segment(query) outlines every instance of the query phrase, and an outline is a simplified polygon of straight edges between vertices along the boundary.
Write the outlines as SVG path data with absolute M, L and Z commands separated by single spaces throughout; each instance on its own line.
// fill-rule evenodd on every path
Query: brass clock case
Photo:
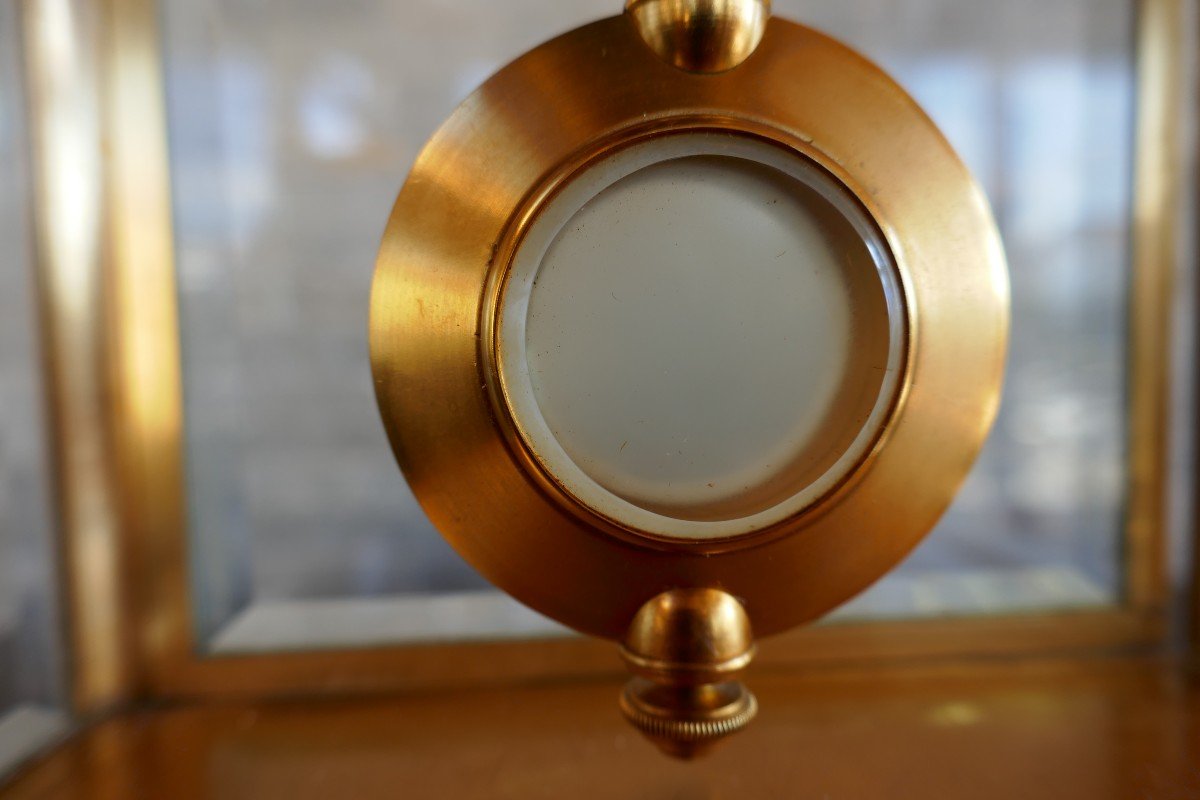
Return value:
M 737 58 L 675 63 L 659 55 L 632 12 L 571 31 L 529 52 L 495 74 L 458 108 L 424 148 L 396 202 L 380 250 L 371 302 L 370 335 L 374 378 L 382 417 L 399 464 L 426 513 L 459 553 L 495 584 L 540 612 L 585 633 L 620 640 L 646 602 L 670 590 L 718 588 L 741 601 L 756 635 L 773 634 L 818 617 L 870 585 L 907 554 L 942 515 L 978 453 L 998 405 L 1008 323 L 1008 286 L 1000 241 L 984 196 L 935 126 L 895 82 L 853 50 L 813 30 L 776 18 L 760 19 L 761 41 L 740 40 Z M 900 354 L 880 425 L 843 476 L 796 512 L 744 534 L 685 540 L 638 529 L 589 505 L 539 456 L 512 410 L 500 364 L 500 311 L 514 256 L 547 205 L 589 167 L 649 140 L 701 134 L 751 140 L 802 162 L 837 185 L 874 226 L 896 277 Z

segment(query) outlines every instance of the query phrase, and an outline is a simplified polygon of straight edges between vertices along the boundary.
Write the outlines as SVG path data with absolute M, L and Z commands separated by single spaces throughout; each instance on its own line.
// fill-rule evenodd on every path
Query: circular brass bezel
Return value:
M 755 546 L 767 540 L 795 532 L 828 501 L 847 489 L 864 469 L 887 436 L 888 425 L 903 400 L 906 384 L 911 323 L 904 270 L 894 256 L 894 246 L 872 213 L 864 191 L 838 165 L 822 162 L 822 155 L 800 138 L 755 119 L 687 113 L 630 125 L 582 145 L 573 157 L 563 162 L 529 193 L 522 208 L 514 214 L 496 249 L 480 306 L 481 357 L 483 377 L 490 393 L 497 420 L 513 454 L 549 497 L 591 529 L 630 540 L 637 545 L 710 553 Z M 868 446 L 847 473 L 828 489 L 789 517 L 748 533 L 702 539 L 684 539 L 641 530 L 625 524 L 581 500 L 549 470 L 530 445 L 513 412 L 500 372 L 500 314 L 513 260 L 532 225 L 561 189 L 587 170 L 622 150 L 654 138 L 693 133 L 725 134 L 755 139 L 809 163 L 839 187 L 860 209 L 873 226 L 887 251 L 900 297 L 900 377 L 887 400 L 888 407 Z
M 381 247 L 372 294 L 370 331 L 372 363 L 381 413 L 398 461 L 427 514 L 452 545 L 489 579 L 527 605 L 580 631 L 620 639 L 638 607 L 664 590 L 717 586 L 741 600 L 758 635 L 767 635 L 813 619 L 859 592 L 895 564 L 934 526 L 980 449 L 998 404 L 1007 330 L 1008 289 L 999 237 L 982 193 L 933 124 L 888 76 L 845 46 L 802 26 L 771 18 L 758 48 L 739 67 L 715 74 L 692 74 L 665 63 L 648 49 L 626 15 L 585 26 L 545 43 L 498 72 L 461 105 L 425 146 L 397 200 Z M 637 137 L 667 135 L 682 128 L 718 130 L 763 138 L 819 164 L 858 199 L 887 241 L 899 273 L 907 319 L 905 374 L 883 432 L 852 474 L 818 504 L 768 529 L 730 540 L 693 542 L 652 539 L 578 508 L 528 452 L 508 415 L 495 372 L 495 311 L 505 267 L 540 202 L 582 165 Z

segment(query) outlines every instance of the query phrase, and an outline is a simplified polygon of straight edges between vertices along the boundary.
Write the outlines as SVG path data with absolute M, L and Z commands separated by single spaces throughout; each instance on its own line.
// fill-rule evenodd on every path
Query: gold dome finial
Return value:
M 642 39 L 663 60 L 683 70 L 705 73 L 722 72 L 738 66 L 755 50 L 762 38 L 770 12 L 770 0 L 627 0 L 626 12 L 632 19 Z

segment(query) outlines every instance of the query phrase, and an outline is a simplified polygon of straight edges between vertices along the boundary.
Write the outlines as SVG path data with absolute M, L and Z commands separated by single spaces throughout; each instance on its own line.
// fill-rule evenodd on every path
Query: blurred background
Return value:
M 190 583 L 198 640 L 207 651 L 224 653 L 450 639 L 567 635 L 494 591 L 441 540 L 415 502 L 392 459 L 376 410 L 368 362 L 366 309 L 375 253 L 392 202 L 422 144 L 454 107 L 496 68 L 558 32 L 619 11 L 615 0 L 453 0 L 162 0 L 160 7 L 183 364 Z M 1100 607 L 1115 604 L 1121 594 L 1125 500 L 1133 165 L 1135 4 L 1126 0 L 908 0 L 776 0 L 773 11 L 843 39 L 893 74 L 937 122 L 980 181 L 994 208 L 1007 250 L 1014 293 L 1011 349 L 1001 414 L 983 456 L 938 530 L 898 569 L 835 615 L 830 622 Z M 6 726 L 52 725 L 62 700 L 53 534 L 56 516 L 49 473 L 30 225 L 28 131 L 15 0 L 0 1 L 0 301 L 0 757 Z
M 375 252 L 393 198 L 424 141 L 464 96 L 499 66 L 550 36 L 613 11 L 603 2 L 517 3 L 256 3 L 166 2 L 164 26 L 183 347 L 194 592 L 201 601 L 198 624 L 210 636 L 254 604 L 296 600 L 486 591 L 488 586 L 440 540 L 405 487 L 380 429 L 368 367 L 365 312 Z M 963 612 L 1019 603 L 1106 603 L 1117 591 L 1123 472 L 1124 396 L 1131 176 L 1133 8 L 1120 0 L 1059 0 L 994 4 L 945 0 L 897 4 L 854 0 L 834 3 L 777 3 L 775 14 L 800 19 L 856 46 L 896 76 L 937 121 L 987 190 L 1002 230 L 1013 273 L 1013 342 L 1002 415 L 984 457 L 938 532 L 862 608 L 873 613 Z

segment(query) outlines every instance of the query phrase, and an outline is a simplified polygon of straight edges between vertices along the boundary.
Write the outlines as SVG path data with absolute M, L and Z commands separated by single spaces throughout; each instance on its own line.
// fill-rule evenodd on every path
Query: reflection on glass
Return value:
M 55 602 L 56 575 L 53 569 L 42 412 L 30 246 L 25 120 L 20 80 L 17 14 L 17 4 L 0 4 L 0 165 L 0 241 L 5 245 L 0 251 L 0 774 L 61 729 L 63 719 L 56 709 L 61 702 L 58 635 Z
M 297 6 L 210 0 L 167 0 L 164 27 L 185 375 L 193 584 L 200 631 L 207 640 L 232 619 L 294 607 L 353 621 L 353 598 L 405 596 L 416 617 L 381 636 L 427 636 L 443 630 L 411 597 L 483 590 L 487 585 L 442 542 L 414 502 L 393 463 L 375 410 L 367 358 L 365 314 L 375 251 L 391 202 L 421 144 L 461 98 L 491 71 L 545 38 L 619 9 L 613 0 L 388 3 L 375 0 Z M 901 568 L 843 614 L 949 613 L 1109 602 L 1117 592 L 1123 475 L 1123 423 L 1130 169 L 1132 4 L 1115 0 L 1022 0 L 1009 3 L 949 0 L 897 4 L 871 0 L 817 3 L 777 0 L 774 11 L 846 39 L 895 74 L 940 125 L 982 182 L 1001 224 L 1012 271 L 1014 325 L 1003 411 L 982 460 L 939 529 Z

